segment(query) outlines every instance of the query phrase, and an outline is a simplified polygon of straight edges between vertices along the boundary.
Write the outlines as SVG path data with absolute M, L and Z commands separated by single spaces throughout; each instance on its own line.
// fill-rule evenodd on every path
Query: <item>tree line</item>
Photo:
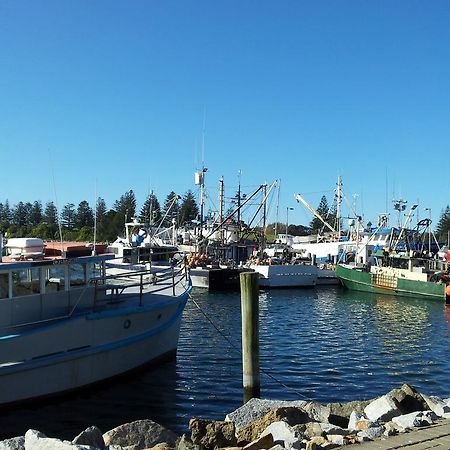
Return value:
M 96 230 L 96 240 L 100 242 L 110 242 L 115 240 L 118 236 L 123 234 L 125 223 L 130 221 L 134 218 L 145 224 L 159 224 L 163 219 L 163 226 L 171 226 L 174 220 L 178 227 L 198 218 L 199 210 L 194 195 L 189 189 L 182 198 L 174 192 L 168 193 L 162 208 L 155 194 L 151 192 L 138 212 L 137 201 L 134 190 L 130 190 L 125 193 L 108 208 L 104 199 L 99 197 L 94 208 L 85 200 L 81 201 L 77 206 L 72 203 L 65 204 L 59 212 L 54 202 L 50 201 L 43 205 L 41 201 L 27 202 L 19 202 L 11 207 L 8 200 L 0 204 L 0 232 L 9 237 L 37 237 L 46 240 L 60 240 L 60 230 L 64 240 L 86 241 L 94 241 L 94 222 Z
M 96 225 L 96 241 L 111 242 L 124 232 L 124 224 L 134 218 L 145 224 L 161 224 L 165 227 L 171 226 L 174 222 L 177 226 L 183 226 L 199 219 L 199 207 L 191 190 L 187 191 L 183 197 L 179 196 L 173 191 L 168 194 L 162 207 L 157 197 L 153 192 L 148 195 L 140 210 L 137 209 L 137 200 L 133 189 L 124 193 L 108 210 L 105 200 L 99 196 L 94 209 L 84 200 L 77 205 L 70 203 L 64 205 L 59 213 L 54 202 L 50 201 L 43 205 L 41 201 L 27 202 L 19 202 L 11 207 L 8 200 L 0 204 L 0 232 L 9 237 L 37 237 L 47 240 L 60 240 L 60 228 L 64 240 L 93 241 L 94 237 L 94 221 Z M 288 224 L 288 234 L 300 236 L 317 233 L 323 228 L 323 223 L 315 216 L 307 226 L 303 225 Z M 450 208 L 448 204 L 441 214 L 435 230 L 435 235 L 440 242 L 446 242 L 450 231 Z M 337 229 L 336 205 L 329 206 L 325 194 L 316 209 L 322 217 Z M 284 233 L 286 229 L 286 223 L 269 224 L 267 232 L 274 234 L 276 229 L 278 233 Z

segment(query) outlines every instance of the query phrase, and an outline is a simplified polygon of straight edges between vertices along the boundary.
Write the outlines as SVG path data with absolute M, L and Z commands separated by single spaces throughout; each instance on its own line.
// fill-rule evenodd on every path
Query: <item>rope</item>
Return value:
M 209 317 L 203 310 L 201 307 L 192 296 L 190 293 L 189 297 L 197 308 L 211 325 L 224 339 L 230 346 L 234 350 L 242 357 L 242 352 L 219 328 Z M 308 401 L 313 401 L 312 399 L 299 392 L 293 388 L 285 384 L 278 379 L 266 370 L 260 367 L 260 371 L 269 378 L 287 390 L 292 392 Z

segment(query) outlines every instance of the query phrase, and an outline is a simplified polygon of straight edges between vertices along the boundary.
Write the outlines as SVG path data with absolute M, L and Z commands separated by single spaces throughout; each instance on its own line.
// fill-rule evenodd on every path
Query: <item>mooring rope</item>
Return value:
M 235 345 L 222 331 L 206 313 L 196 301 L 189 293 L 189 297 L 192 301 L 196 307 L 203 315 L 206 319 L 212 326 L 224 339 L 230 346 L 234 350 L 242 357 L 242 352 L 240 348 Z M 312 401 L 314 400 L 299 392 L 293 388 L 285 384 L 278 379 L 266 370 L 260 367 L 260 371 L 269 378 L 284 388 L 292 392 L 308 401 Z

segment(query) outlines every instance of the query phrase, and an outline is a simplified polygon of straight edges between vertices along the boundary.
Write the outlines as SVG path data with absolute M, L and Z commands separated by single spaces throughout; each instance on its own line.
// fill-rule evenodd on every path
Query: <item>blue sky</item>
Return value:
M 323 193 L 331 200 L 338 175 L 342 176 L 346 196 L 364 218 L 373 222 L 395 196 L 419 203 L 419 216 L 426 217 L 425 207 L 431 208 L 434 220 L 450 201 L 449 151 L 450 137 L 450 4 L 446 1 L 245 1 L 198 1 L 0 0 L 0 151 L 2 171 L 0 201 L 56 201 L 60 206 L 102 196 L 109 206 L 125 192 L 134 189 L 140 206 L 152 188 L 162 203 L 171 190 L 183 195 L 189 188 L 197 193 L 193 174 L 203 163 L 208 168 L 206 184 L 212 204 L 216 204 L 218 180 L 223 175 L 227 197 L 236 189 L 239 170 L 243 192 L 252 192 L 260 183 L 281 179 L 279 201 L 280 219 L 283 223 L 288 206 L 290 223 L 308 223 L 312 216 L 293 200 L 298 191 L 316 208 Z

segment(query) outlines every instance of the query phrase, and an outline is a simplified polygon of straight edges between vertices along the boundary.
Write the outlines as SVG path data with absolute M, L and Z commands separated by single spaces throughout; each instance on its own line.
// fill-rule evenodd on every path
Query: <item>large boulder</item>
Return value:
M 234 411 L 226 415 L 225 421 L 230 421 L 234 423 L 237 430 L 243 427 L 265 415 L 272 409 L 282 407 L 295 407 L 300 408 L 306 405 L 307 401 L 281 401 L 253 398 Z
M 102 450 L 105 448 L 105 445 L 102 432 L 99 428 L 95 426 L 91 426 L 85 430 L 75 437 L 72 441 L 73 444 L 86 445 L 92 446 Z
M 428 409 L 434 412 L 437 416 L 441 417 L 450 418 L 450 405 L 445 401 L 438 397 L 434 396 L 430 396 L 422 395 L 425 401 Z
M 395 417 L 391 421 L 405 429 L 416 427 L 427 426 L 432 425 L 437 417 L 432 411 L 418 411 Z
M 429 409 L 425 400 L 423 396 L 413 387 L 407 384 L 403 384 L 400 389 L 394 389 L 390 391 L 387 395 L 394 399 L 397 403 L 400 410 L 401 410 L 402 414 L 406 414 L 417 411 L 421 411 Z
M 23 436 L 18 436 L 20 437 L 16 437 L 0 441 L 0 450 L 24 450 L 25 448 L 25 437 Z
M 282 421 L 271 423 L 263 432 L 261 436 L 265 436 L 269 435 L 272 436 L 273 441 L 275 444 L 282 445 L 286 449 L 291 449 L 298 441 L 302 439 L 302 435 L 297 433 L 296 430 L 287 423 Z
M 203 446 L 209 449 L 228 447 L 234 447 L 237 445 L 237 441 L 235 433 L 235 427 L 233 422 L 208 420 L 196 418 L 192 418 L 189 422 L 189 428 L 191 431 L 191 439 L 194 444 Z
M 161 443 L 165 443 L 174 448 L 177 440 L 177 435 L 171 431 L 156 423 L 148 419 L 144 420 L 139 420 L 121 425 L 103 434 L 104 442 L 106 446 L 111 445 L 119 445 L 123 447 L 127 447 L 127 450 L 139 450 L 149 448 Z
M 85 445 L 81 445 L 73 444 L 67 441 L 62 441 L 58 439 L 54 438 L 48 438 L 45 434 L 35 430 L 30 430 L 26 431 L 25 438 L 25 450 L 98 450 L 94 447 Z
M 364 408 L 364 413 L 367 418 L 372 421 L 390 421 L 394 417 L 401 415 L 402 411 L 400 410 L 399 405 L 396 399 L 387 394 L 374 400 L 370 403 Z
M 329 422 L 329 418 L 331 411 L 330 405 L 323 405 L 317 402 L 312 401 L 303 406 L 303 408 L 308 414 L 312 421 L 323 422 Z
M 328 422 L 338 426 L 344 428 L 348 427 L 350 416 L 353 411 L 355 411 L 359 413 L 363 412 L 365 407 L 371 402 L 369 401 L 352 401 L 345 403 L 331 403 L 327 405 L 330 410 L 328 420 Z
M 281 407 L 277 408 L 274 408 L 258 419 L 238 430 L 237 434 L 238 442 L 241 443 L 247 443 L 257 439 L 268 426 L 273 423 L 282 421 L 291 426 L 308 422 L 309 418 L 308 414 L 301 408 L 297 407 Z

